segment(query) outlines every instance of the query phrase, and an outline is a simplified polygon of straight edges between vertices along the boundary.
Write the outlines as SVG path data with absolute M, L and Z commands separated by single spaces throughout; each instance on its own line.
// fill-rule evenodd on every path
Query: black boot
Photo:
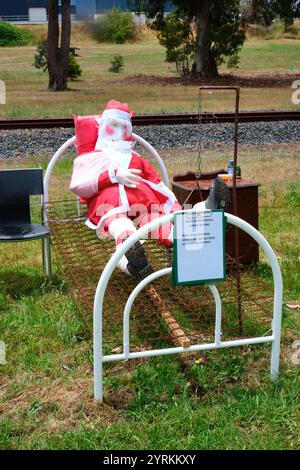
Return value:
M 213 182 L 211 186 L 208 198 L 205 201 L 205 205 L 206 209 L 210 209 L 212 210 L 217 209 L 221 209 L 225 211 L 229 209 L 230 203 L 230 192 L 228 187 L 224 181 L 218 176 Z
M 138 241 L 124 254 L 128 260 L 128 264 L 127 268 L 130 274 L 134 276 L 137 276 L 143 279 L 155 271 L 153 269 L 146 256 L 144 248 L 140 241 Z

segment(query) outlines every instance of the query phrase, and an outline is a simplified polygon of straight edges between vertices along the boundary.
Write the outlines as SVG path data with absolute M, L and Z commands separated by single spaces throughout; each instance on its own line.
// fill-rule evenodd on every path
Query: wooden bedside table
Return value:
M 237 216 L 251 224 L 254 228 L 258 229 L 258 188 L 260 185 L 256 180 L 237 179 L 236 189 L 237 191 Z M 193 205 L 202 200 L 197 187 L 195 173 L 191 172 L 186 172 L 188 173 L 175 175 L 172 182 L 172 190 L 176 196 L 180 204 L 183 204 L 186 199 L 193 188 L 195 188 L 194 192 L 190 195 L 186 203 Z M 239 246 L 240 262 L 245 264 L 256 263 L 259 259 L 259 249 L 257 243 L 246 233 L 238 229 L 239 235 Z M 207 198 L 211 184 L 218 174 L 226 174 L 225 170 L 222 169 L 218 171 L 209 173 L 202 173 L 199 184 L 203 201 Z M 233 227 L 229 225 L 226 231 L 226 253 L 235 258 L 234 243 L 234 232 Z M 231 204 L 227 213 L 233 214 L 233 208 L 232 181 L 225 181 L 229 188 L 231 195 Z

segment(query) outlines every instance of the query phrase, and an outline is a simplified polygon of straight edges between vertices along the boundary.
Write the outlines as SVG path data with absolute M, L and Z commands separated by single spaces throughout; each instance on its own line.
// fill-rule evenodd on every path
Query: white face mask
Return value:
M 95 150 L 103 150 L 109 148 L 113 148 L 118 151 L 129 151 L 132 147 L 132 143 L 125 140 L 127 137 L 127 130 L 126 125 L 116 120 L 111 119 L 107 122 L 104 121 L 100 126 L 97 143 L 96 142 Z
M 105 134 L 105 138 L 112 141 L 118 141 L 125 140 L 126 129 L 125 125 L 118 123 L 120 122 L 112 121 L 104 130 Z

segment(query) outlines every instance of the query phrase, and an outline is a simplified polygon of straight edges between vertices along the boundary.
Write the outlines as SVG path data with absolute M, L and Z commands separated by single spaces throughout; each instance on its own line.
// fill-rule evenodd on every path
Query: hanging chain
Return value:
M 197 190 L 198 190 L 200 198 L 200 201 L 203 201 L 203 198 L 200 186 L 201 172 L 201 164 L 202 142 L 202 92 L 200 88 L 199 87 L 198 102 L 198 134 L 197 157 L 197 172 L 195 172 L 196 186 L 193 187 L 187 196 L 182 205 L 184 207 L 188 200 L 189 201 L 191 202 L 191 197 L 196 189 Z
M 198 172 L 196 174 L 196 180 L 199 180 L 201 176 L 201 166 L 202 140 L 202 92 L 200 88 L 199 87 L 198 102 L 198 138 L 197 159 L 197 168 Z
M 202 92 L 200 88 L 199 87 L 198 102 L 198 137 L 199 135 L 198 141 L 197 162 L 197 173 L 195 174 L 197 187 L 200 197 L 200 201 L 203 201 L 203 198 L 200 186 L 201 172 L 201 166 L 202 160 L 201 162 L 202 146 Z

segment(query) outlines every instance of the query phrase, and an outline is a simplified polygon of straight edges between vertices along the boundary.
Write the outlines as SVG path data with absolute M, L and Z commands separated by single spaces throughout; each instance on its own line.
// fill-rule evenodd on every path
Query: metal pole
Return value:
M 50 281 L 52 277 L 52 269 L 51 256 L 50 239 L 50 235 L 48 236 L 43 238 L 42 240 L 43 246 L 42 245 L 43 257 L 43 266 L 44 272 L 47 276 Z
M 206 86 L 199 86 L 199 93 L 201 93 L 201 90 L 224 90 L 228 91 L 232 90 L 235 91 L 236 97 L 235 101 L 234 124 L 234 145 L 233 154 L 234 158 L 233 185 L 232 191 L 233 199 L 233 215 L 238 216 L 237 198 L 236 181 L 236 170 L 238 154 L 238 135 L 239 113 L 240 87 L 236 86 L 212 86 L 208 85 Z M 240 254 L 239 245 L 239 235 L 238 228 L 234 226 L 234 252 L 236 275 L 236 291 L 237 307 L 237 311 L 239 326 L 239 331 L 241 335 L 243 331 L 242 306 L 241 296 L 240 273 L 240 267 L 239 258 Z
M 239 114 L 239 110 L 240 88 L 236 86 L 235 90 L 236 94 L 235 106 L 234 127 L 234 157 L 233 180 L 233 215 L 238 216 L 237 196 L 236 183 L 236 170 L 238 154 L 238 132 Z M 241 297 L 240 272 L 240 268 L 239 257 L 240 253 L 239 246 L 239 230 L 236 226 L 234 229 L 234 238 L 235 242 L 234 251 L 235 257 L 236 279 L 237 308 L 239 327 L 239 331 L 241 335 L 243 331 L 242 306 Z

